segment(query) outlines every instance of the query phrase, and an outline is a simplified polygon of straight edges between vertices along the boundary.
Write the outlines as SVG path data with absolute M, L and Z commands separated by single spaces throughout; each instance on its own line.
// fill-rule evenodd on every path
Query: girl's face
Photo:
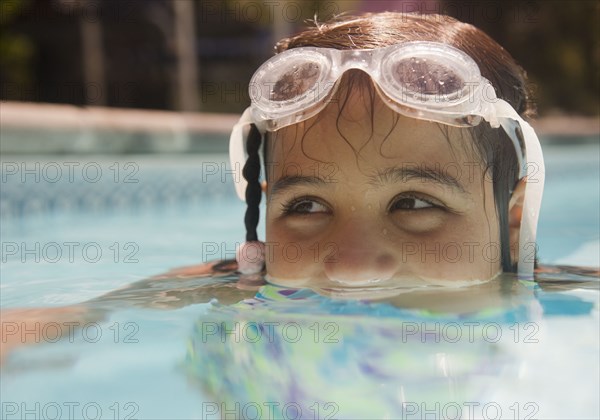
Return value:
M 460 284 L 493 278 L 500 270 L 499 224 L 495 208 L 492 182 L 484 173 L 481 160 L 470 147 L 472 140 L 467 130 L 401 116 L 389 109 L 369 87 L 355 88 L 347 95 L 343 83 L 335 99 L 317 116 L 272 134 L 269 143 L 267 171 L 266 265 L 269 280 L 277 284 L 294 287 L 314 287 L 327 290 L 343 287 L 407 287 L 433 283 Z

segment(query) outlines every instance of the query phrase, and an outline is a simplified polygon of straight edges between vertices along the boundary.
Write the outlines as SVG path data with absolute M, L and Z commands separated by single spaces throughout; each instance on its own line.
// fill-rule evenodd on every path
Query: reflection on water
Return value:
M 390 295 L 389 290 L 383 291 L 380 300 L 373 289 L 369 300 L 335 299 L 307 289 L 288 289 L 270 285 L 262 287 L 255 297 L 230 306 L 213 301 L 208 312 L 195 323 L 185 363 L 186 374 L 213 398 L 202 407 L 204 417 L 227 415 L 243 418 L 447 418 L 538 418 L 566 411 L 566 415 L 597 413 L 597 403 L 574 407 L 556 399 L 562 395 L 553 384 L 560 377 L 585 394 L 598 390 L 598 379 L 589 376 L 590 369 L 598 369 L 598 292 L 598 280 L 580 275 L 564 276 L 549 271 L 546 275 L 547 289 L 535 283 L 523 283 L 506 274 L 495 281 L 466 288 L 426 288 Z M 564 363 L 579 345 L 585 345 L 586 368 L 577 362 L 568 365 Z M 577 332 L 563 328 L 575 317 L 589 317 L 595 312 L 594 322 L 585 321 Z M 563 291 L 558 293 L 551 289 L 561 283 Z M 566 293 L 567 285 L 578 292 Z
M 251 419 L 296 418 L 380 418 L 409 419 L 432 418 L 598 418 L 600 411 L 597 395 L 600 391 L 599 284 L 597 271 L 569 270 L 553 267 L 541 270 L 535 282 L 520 282 L 507 274 L 484 284 L 458 288 L 428 287 L 378 291 L 369 288 L 359 300 L 341 290 L 289 289 L 268 285 L 252 292 L 246 278 L 242 290 L 236 275 L 146 279 L 87 302 L 89 308 L 77 321 L 80 327 L 58 341 L 41 333 L 41 345 L 15 350 L 1 371 L 2 418 L 25 418 L 23 409 L 38 410 L 30 418 L 54 418 L 44 411 L 60 405 L 64 419 L 73 400 L 78 403 L 74 418 L 87 418 L 82 411 L 86 403 L 102 408 L 102 418 L 126 417 L 135 411 L 133 418 L 247 418 Z

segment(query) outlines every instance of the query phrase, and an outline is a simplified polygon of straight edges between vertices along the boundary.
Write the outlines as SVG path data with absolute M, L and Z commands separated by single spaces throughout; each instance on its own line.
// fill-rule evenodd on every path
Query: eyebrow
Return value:
M 433 182 L 452 189 L 463 194 L 470 194 L 457 179 L 449 173 L 438 168 L 432 168 L 423 166 L 411 165 L 410 166 L 394 167 L 386 168 L 382 170 L 378 170 L 376 174 L 368 176 L 370 184 L 375 187 L 380 187 L 387 184 L 406 182 L 411 180 L 415 180 L 423 182 Z
M 455 177 L 448 173 L 435 168 L 431 168 L 420 166 L 409 166 L 405 167 L 391 167 L 379 170 L 373 175 L 367 176 L 369 184 L 377 188 L 385 185 L 415 180 L 423 182 L 433 182 L 452 189 L 460 193 L 468 195 L 470 194 Z M 271 189 L 271 196 L 273 197 L 297 186 L 304 186 L 323 187 L 331 184 L 333 182 L 314 176 L 284 176 L 274 183 Z
M 298 186 L 311 186 L 322 187 L 327 185 L 331 183 L 331 181 L 327 182 L 327 181 L 321 178 L 314 176 L 285 176 L 276 181 L 271 190 L 271 195 L 272 197 L 285 191 L 293 187 Z

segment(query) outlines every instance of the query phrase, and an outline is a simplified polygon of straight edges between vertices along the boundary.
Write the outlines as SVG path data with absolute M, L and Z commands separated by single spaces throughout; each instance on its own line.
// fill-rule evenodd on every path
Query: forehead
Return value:
M 277 178 L 285 175 L 286 164 L 304 167 L 313 164 L 334 164 L 338 166 L 352 165 L 368 169 L 387 166 L 392 162 L 396 164 L 414 164 L 467 165 L 480 160 L 473 151 L 473 142 L 469 130 L 403 116 L 390 109 L 380 98 L 368 77 L 349 78 L 345 76 L 341 81 L 339 89 L 320 113 L 305 121 L 289 126 L 269 135 L 267 158 L 269 163 L 277 163 L 268 174 Z

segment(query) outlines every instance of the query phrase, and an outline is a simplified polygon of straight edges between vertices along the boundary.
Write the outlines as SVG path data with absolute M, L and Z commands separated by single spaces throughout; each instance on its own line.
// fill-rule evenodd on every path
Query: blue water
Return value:
M 549 263 L 578 264 L 600 266 L 600 248 L 598 244 L 600 236 L 600 151 L 599 142 L 574 147 L 562 146 L 544 146 L 544 152 L 546 167 L 546 185 L 540 218 L 538 238 L 541 260 Z
M 230 417 L 337 418 L 419 418 L 423 416 L 453 418 L 458 411 L 463 418 L 473 417 L 504 418 L 599 418 L 599 297 L 597 284 L 575 284 L 558 291 L 517 283 L 508 277 L 497 290 L 422 297 L 427 304 L 411 309 L 411 305 L 332 300 L 307 292 L 287 297 L 268 287 L 253 301 L 232 307 L 214 301 L 171 310 L 145 309 L 123 305 L 81 324 L 87 327 L 56 343 L 27 347 L 12 353 L 1 373 L 2 418 L 219 418 L 216 408 L 230 412 Z M 132 157 L 117 164 L 135 161 L 137 183 L 116 182 L 110 169 L 115 159 L 97 159 L 107 175 L 95 183 L 62 178 L 56 182 L 20 182 L 17 177 L 2 179 L 2 262 L 1 307 L 52 306 L 75 304 L 171 268 L 208 259 L 231 257 L 236 242 L 241 241 L 243 205 L 236 199 L 232 187 L 219 177 L 205 178 L 199 157 L 161 160 L 150 157 Z M 600 157 L 598 143 L 572 147 L 546 146 L 547 182 L 538 235 L 541 262 L 599 266 Z M 440 300 L 464 301 L 467 310 L 435 310 Z M 214 156 L 203 161 L 220 167 L 226 157 Z M 207 280 L 191 280 L 179 287 L 196 286 Z M 2 161 L 20 162 L 18 158 L 3 157 Z M 455 342 L 457 327 L 463 336 Z

